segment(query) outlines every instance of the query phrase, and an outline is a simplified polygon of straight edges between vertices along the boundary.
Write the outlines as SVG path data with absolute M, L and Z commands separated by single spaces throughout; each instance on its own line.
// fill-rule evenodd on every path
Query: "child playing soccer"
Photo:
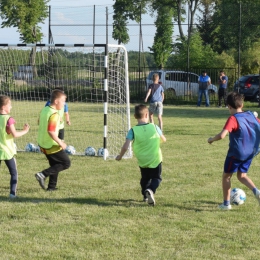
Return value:
M 66 122 L 69 126 L 71 125 L 70 118 L 68 110 L 68 106 L 66 102 L 65 101 L 64 108 L 65 109 L 58 110 L 58 112 L 60 116 L 60 121 L 59 132 L 58 137 L 62 140 L 64 140 L 64 116 L 65 114 Z M 50 100 L 48 100 L 45 105 L 46 106 L 50 106 Z M 54 88 L 62 91 L 63 91 L 63 88 L 62 88 L 56 87 L 58 88 Z
M 228 119 L 222 131 L 214 137 L 208 139 L 208 143 L 211 144 L 215 141 L 222 139 L 229 133 L 229 148 L 224 165 L 224 170 L 222 178 L 222 185 L 224 202 L 218 207 L 223 210 L 230 210 L 231 208 L 230 202 L 231 180 L 233 173 L 237 172 L 237 177 L 239 181 L 250 189 L 251 189 L 260 205 L 260 191 L 258 190 L 253 182 L 247 175 L 250 165 L 254 156 L 258 151 L 260 140 L 260 129 L 259 120 L 255 118 L 252 112 L 248 111 L 242 111 L 243 105 L 243 97 L 240 93 L 231 92 L 227 97 L 227 104 L 231 115 Z
M 15 120 L 9 115 L 12 107 L 10 98 L 7 96 L 1 95 L 0 98 L 0 155 L 0 162 L 4 161 L 9 170 L 11 176 L 10 183 L 10 194 L 9 196 L 11 199 L 16 198 L 16 192 L 18 179 L 18 175 L 16 163 L 14 156 L 16 154 L 16 150 L 14 142 L 14 138 L 24 136 L 29 130 L 29 125 L 25 124 L 22 131 L 16 131 L 15 126 Z
M 159 185 L 162 180 L 161 176 L 162 170 L 162 155 L 160 147 L 160 141 L 166 142 L 166 139 L 162 132 L 160 128 L 152 123 L 149 123 L 149 113 L 148 108 L 144 105 L 136 105 L 135 108 L 135 115 L 134 115 L 137 120 L 138 124 L 130 129 L 126 137 L 126 140 L 122 148 L 120 154 L 116 158 L 116 160 L 120 161 L 127 150 L 129 146 L 131 141 L 133 141 L 133 151 L 138 161 L 139 166 L 141 173 L 141 178 L 140 183 L 142 191 L 144 201 L 146 201 L 151 205 L 155 205 L 154 195 Z
M 144 101 L 145 102 L 147 102 L 149 96 L 151 95 L 150 105 L 149 108 L 149 112 L 150 122 L 154 124 L 153 115 L 157 110 L 158 116 L 158 120 L 160 129 L 162 130 L 163 128 L 163 123 L 162 118 L 163 110 L 164 90 L 164 89 L 160 83 L 159 82 L 159 75 L 156 73 L 154 73 L 153 76 L 153 84 L 150 84 L 148 89 L 146 97 Z
M 48 186 L 47 191 L 52 191 L 56 190 L 57 181 L 59 172 L 69 168 L 70 166 L 70 160 L 68 156 L 65 151 L 67 145 L 58 137 L 60 118 L 58 111 L 64 108 L 64 105 L 66 100 L 66 96 L 63 91 L 57 89 L 52 92 L 51 96 L 50 105 L 43 108 L 40 114 L 39 122 L 38 141 L 41 150 L 47 158 L 49 162 L 50 167 L 46 169 L 41 172 L 36 173 L 35 176 L 41 187 L 45 190 L 45 179 L 49 176 L 49 182 Z

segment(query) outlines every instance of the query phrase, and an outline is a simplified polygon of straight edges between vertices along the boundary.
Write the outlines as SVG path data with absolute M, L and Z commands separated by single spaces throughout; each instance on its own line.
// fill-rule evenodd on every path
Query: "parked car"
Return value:
M 199 75 L 196 74 L 191 72 L 179 71 L 169 71 L 160 70 L 156 71 L 151 71 L 148 76 L 146 80 L 146 89 L 148 89 L 148 86 L 153 83 L 152 77 L 155 72 L 159 75 L 159 81 L 166 91 L 171 91 L 172 95 L 175 96 L 182 96 L 191 94 L 192 95 L 198 95 L 199 86 L 198 81 Z M 210 95 L 211 94 L 216 94 L 218 90 L 216 86 L 212 84 L 208 87 Z
M 234 87 L 234 91 L 238 92 L 244 95 L 245 99 L 259 102 L 259 74 L 249 74 L 251 75 L 246 75 L 241 77 L 235 82 Z

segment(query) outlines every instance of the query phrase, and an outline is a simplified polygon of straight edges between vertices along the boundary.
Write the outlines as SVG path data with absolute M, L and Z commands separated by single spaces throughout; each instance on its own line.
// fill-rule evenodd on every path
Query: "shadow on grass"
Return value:
M 80 204 L 95 205 L 104 207 L 109 206 L 133 207 L 138 206 L 147 206 L 147 203 L 144 202 L 140 200 L 129 199 L 125 200 L 110 200 L 112 199 L 104 200 L 99 200 L 95 198 L 73 198 L 75 197 L 67 198 L 42 198 L 22 197 L 18 197 L 14 199 L 11 199 L 7 197 L 1 196 L 0 197 L 0 202 L 21 203 L 32 203 L 36 204 L 45 203 L 53 203 Z
M 218 203 L 213 201 L 203 200 L 195 200 L 197 201 L 193 201 L 185 202 L 181 204 L 164 204 L 164 206 L 169 207 L 177 208 L 181 210 L 193 211 L 198 212 L 208 211 L 213 212 L 220 209 L 217 208 L 220 203 Z

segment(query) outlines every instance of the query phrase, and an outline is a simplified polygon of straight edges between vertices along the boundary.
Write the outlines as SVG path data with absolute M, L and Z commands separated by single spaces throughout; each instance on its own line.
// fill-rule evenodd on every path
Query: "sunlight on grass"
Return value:
M 9 174 L 6 166 L 2 162 L 1 171 L 0 200 L 1 207 L 0 224 L 0 239 L 1 259 L 105 259 L 131 259 L 135 260 L 152 259 L 217 259 L 257 259 L 260 253 L 258 240 L 259 236 L 258 225 L 260 208 L 251 191 L 238 182 L 234 175 L 231 186 L 242 188 L 246 193 L 247 199 L 244 205 L 236 206 L 229 212 L 219 211 L 217 207 L 222 201 L 221 177 L 228 144 L 228 137 L 211 145 L 207 144 L 207 139 L 221 131 L 229 114 L 228 109 L 190 107 L 186 106 L 165 106 L 163 118 L 164 122 L 164 132 L 168 142 L 162 144 L 163 159 L 163 180 L 155 196 L 156 206 L 150 207 L 142 201 L 139 182 L 140 176 L 136 158 L 120 161 L 110 160 L 104 161 L 100 158 L 91 158 L 83 156 L 71 156 L 72 164 L 70 169 L 60 173 L 57 192 L 44 192 L 34 178 L 35 173 L 48 167 L 47 161 L 43 154 L 17 153 L 18 172 L 19 170 L 18 199 L 12 201 L 8 199 L 9 189 Z M 249 173 L 253 180 L 260 188 L 259 156 L 253 160 Z M 246 107 L 260 114 L 260 108 L 246 103 Z M 136 124 L 132 115 L 132 125 Z M 21 117 L 14 118 L 21 121 Z

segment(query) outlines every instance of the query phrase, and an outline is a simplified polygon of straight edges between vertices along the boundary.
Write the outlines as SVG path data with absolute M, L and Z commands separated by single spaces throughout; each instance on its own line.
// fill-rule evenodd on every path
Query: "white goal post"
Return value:
M 37 145 L 38 121 L 39 113 L 49 99 L 52 90 L 56 88 L 62 88 L 67 96 L 68 111 L 70 116 L 71 126 L 66 125 L 65 119 L 65 144 L 74 146 L 78 155 L 85 155 L 85 150 L 88 146 L 95 148 L 96 152 L 100 148 L 104 149 L 104 159 L 113 158 L 119 153 L 124 142 L 127 132 L 130 128 L 130 113 L 127 51 L 123 45 L 101 44 L 0 44 L 0 94 L 10 96 L 12 103 L 11 115 L 16 121 L 16 129 L 22 129 L 24 123 L 30 123 L 30 130 L 28 134 L 15 140 L 18 151 L 24 151 L 26 144 L 31 143 Z M 124 157 L 128 158 L 132 157 L 131 146 Z

